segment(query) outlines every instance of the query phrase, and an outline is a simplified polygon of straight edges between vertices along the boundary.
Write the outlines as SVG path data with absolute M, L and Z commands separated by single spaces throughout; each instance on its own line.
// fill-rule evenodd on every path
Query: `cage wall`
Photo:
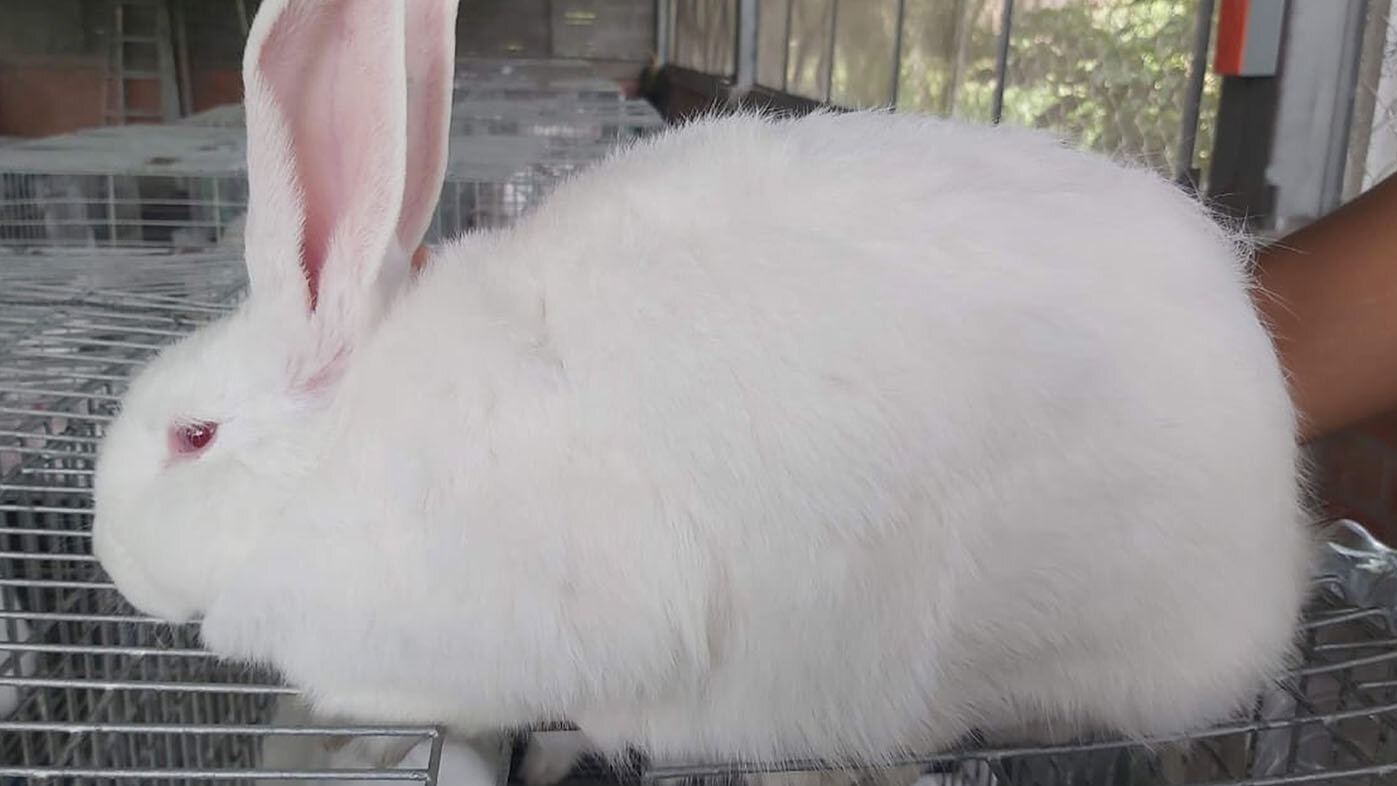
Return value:
M 223 106 L 193 115 L 174 125 L 91 129 L 62 136 L 20 142 L 0 148 L 0 245 L 20 246 L 137 247 L 162 246 L 197 248 L 238 239 L 247 200 L 244 117 L 241 106 Z M 538 203 L 559 181 L 601 158 L 612 148 L 658 130 L 664 122 L 646 102 L 626 98 L 615 83 L 597 76 L 577 62 L 465 60 L 458 65 L 451 127 L 450 164 L 429 241 L 439 241 L 474 228 L 504 226 Z

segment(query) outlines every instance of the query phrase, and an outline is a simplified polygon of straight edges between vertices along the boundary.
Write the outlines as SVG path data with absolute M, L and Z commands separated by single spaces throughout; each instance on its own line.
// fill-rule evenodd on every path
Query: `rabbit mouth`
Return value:
M 181 624 L 197 620 L 202 614 L 180 602 L 144 571 L 126 548 L 112 536 L 103 534 L 103 528 L 94 528 L 93 548 L 101 567 L 123 598 L 140 613 L 173 624 Z

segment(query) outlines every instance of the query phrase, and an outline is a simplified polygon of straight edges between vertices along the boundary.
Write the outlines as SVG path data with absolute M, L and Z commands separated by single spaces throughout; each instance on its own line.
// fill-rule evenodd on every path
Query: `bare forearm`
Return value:
M 1302 435 L 1306 440 L 1326 434 L 1397 406 L 1397 177 L 1390 177 L 1340 210 L 1259 252 L 1257 270 L 1259 289 L 1255 299 L 1276 335 L 1277 347 L 1291 379 L 1293 396 L 1303 418 Z

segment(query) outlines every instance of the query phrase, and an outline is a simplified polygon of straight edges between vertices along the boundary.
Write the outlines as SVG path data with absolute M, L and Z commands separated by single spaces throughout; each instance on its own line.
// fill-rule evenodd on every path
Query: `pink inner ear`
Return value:
M 320 273 L 323 268 L 325 256 L 327 251 L 323 244 L 317 243 L 313 244 L 303 237 L 301 251 L 301 262 L 308 288 L 309 304 L 310 311 L 314 312 L 318 306 L 320 286 Z
M 440 193 L 446 164 L 455 42 L 456 3 L 433 0 L 429 2 L 409 2 L 406 7 L 406 24 L 407 126 L 406 173 L 402 210 L 397 228 L 399 245 L 405 250 L 420 244 L 428 227 Z
M 383 66 L 402 54 L 393 47 L 394 8 L 392 3 L 354 2 L 346 3 L 299 3 L 289 6 L 261 49 L 260 68 L 285 116 L 305 213 L 300 254 L 312 310 L 321 299 L 325 268 L 337 235 L 362 238 L 374 223 L 383 223 L 383 213 L 396 214 L 397 206 L 393 188 L 385 188 L 388 174 L 402 171 L 401 144 L 386 132 L 402 111 L 401 71 Z M 367 268 L 378 263 L 377 259 L 366 259 L 375 249 L 361 249 L 335 264 Z M 347 277 L 358 278 L 355 270 L 345 270 Z

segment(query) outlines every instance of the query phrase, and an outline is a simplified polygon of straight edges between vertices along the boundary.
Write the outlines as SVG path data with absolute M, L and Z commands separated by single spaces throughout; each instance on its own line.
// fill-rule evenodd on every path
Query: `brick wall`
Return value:
M 0 136 L 39 136 L 68 132 L 103 123 L 104 76 L 101 65 L 78 58 L 36 59 L 0 62 Z

